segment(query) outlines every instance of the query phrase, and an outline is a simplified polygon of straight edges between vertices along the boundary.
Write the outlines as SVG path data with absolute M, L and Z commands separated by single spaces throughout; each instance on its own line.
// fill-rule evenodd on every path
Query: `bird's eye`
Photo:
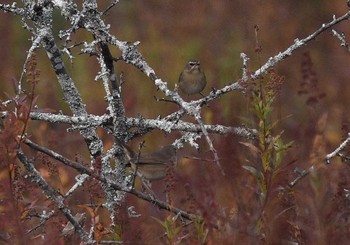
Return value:
M 192 66 L 196 66 L 200 65 L 200 62 L 198 61 L 189 61 L 189 65 Z

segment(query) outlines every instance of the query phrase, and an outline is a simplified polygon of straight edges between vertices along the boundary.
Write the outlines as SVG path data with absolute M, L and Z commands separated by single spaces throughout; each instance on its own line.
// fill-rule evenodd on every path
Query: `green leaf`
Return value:
M 245 165 L 244 165 L 241 167 L 253 174 L 257 179 L 261 180 L 262 178 L 262 173 L 255 168 L 251 166 Z

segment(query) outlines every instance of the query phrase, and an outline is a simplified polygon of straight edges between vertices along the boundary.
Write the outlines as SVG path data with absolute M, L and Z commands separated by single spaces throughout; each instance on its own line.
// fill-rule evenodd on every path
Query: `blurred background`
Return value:
M 212 88 L 220 88 L 241 78 L 242 74 L 242 61 L 239 54 L 243 52 L 249 56 L 249 71 L 254 72 L 271 57 L 288 48 L 296 38 L 305 38 L 325 23 L 349 11 L 345 1 L 310 0 L 306 1 L 257 0 L 253 1 L 237 0 L 191 0 L 150 0 L 146 1 L 122 0 L 104 18 L 111 26 L 110 30 L 119 40 L 132 42 L 140 41 L 139 50 L 148 63 L 163 80 L 173 89 L 183 68 L 189 59 L 198 58 L 209 82 L 203 94 L 208 94 Z M 280 120 L 276 132 L 284 131 L 283 137 L 285 141 L 294 141 L 293 148 L 289 151 L 282 164 L 281 177 L 275 181 L 276 191 L 293 179 L 293 168 L 298 167 L 304 169 L 313 164 L 323 165 L 321 158 L 335 148 L 341 141 L 349 120 L 347 110 L 349 94 L 350 54 L 328 30 L 307 45 L 279 64 L 275 69 L 285 80 L 274 106 L 276 120 Z M 255 233 L 258 208 L 255 178 L 241 167 L 251 155 L 239 142 L 247 140 L 231 135 L 212 135 L 214 146 L 218 151 L 226 175 L 222 176 L 213 162 L 204 160 L 213 159 L 205 142 L 200 142 L 202 151 L 196 152 L 188 147 L 180 152 L 182 156 L 197 157 L 203 160 L 182 159 L 172 178 L 170 188 L 165 180 L 153 185 L 157 193 L 162 198 L 166 188 L 172 189 L 174 205 L 202 215 L 208 223 L 218 225 L 219 229 L 210 228 L 208 244 L 258 244 L 264 240 Z M 350 212 L 341 198 L 336 196 L 349 182 L 348 167 L 336 161 L 332 166 L 322 167 L 315 173 L 301 181 L 295 188 L 289 190 L 287 200 L 276 198 L 264 214 L 266 220 L 271 220 L 271 232 L 277 240 L 294 240 L 307 245 L 311 241 L 345 242 L 350 231 L 348 223 L 339 217 Z M 21 26 L 20 18 L 10 14 L 0 13 L 0 54 L 0 91 L 13 95 L 13 81 L 19 79 L 27 51 L 30 46 L 29 35 Z M 117 62 L 116 71 L 124 73 L 123 98 L 127 116 L 153 118 L 159 115 L 164 116 L 178 109 L 176 105 L 154 101 L 154 96 L 160 97 L 164 96 L 145 75 L 129 65 Z M 106 114 L 105 94 L 101 82 L 93 80 L 100 69 L 95 58 L 79 54 L 80 50 L 76 47 L 74 64 L 66 63 L 90 114 Z M 208 124 L 257 127 L 251 114 L 248 97 L 235 91 L 221 97 L 203 109 L 203 119 Z M 67 133 L 66 126 L 32 122 L 29 129 L 36 142 L 53 148 L 64 155 L 89 161 L 85 145 L 77 132 Z M 145 202 L 129 197 L 126 206 L 133 204 L 143 216 L 136 220 L 125 218 L 122 222 L 124 240 L 133 243 L 141 240 L 149 244 L 159 243 L 163 233 L 159 224 L 148 216 L 154 216 L 163 219 L 169 214 Z M 41 48 L 37 53 L 40 78 L 36 91 L 39 108 L 49 108 L 70 114 L 46 54 Z M 146 141 L 145 151 L 155 150 L 179 137 L 180 133 L 165 134 L 158 130 L 130 144 L 135 149 L 142 140 Z M 62 168 L 60 174 L 62 188 L 69 188 L 73 174 Z M 293 207 L 294 213 L 287 218 L 273 209 L 276 202 L 285 207 Z M 56 33 L 70 25 L 56 12 L 54 28 Z M 73 38 L 73 43 L 86 39 L 92 40 L 91 36 L 80 29 Z M 347 21 L 334 27 L 338 31 L 350 35 Z M 111 146 L 112 140 L 100 129 L 99 134 L 105 141 L 106 150 Z M 305 62 L 312 74 L 312 78 L 305 78 Z M 305 79 L 312 80 L 312 85 L 305 94 Z M 108 7 L 108 1 L 99 1 L 101 11 Z M 87 197 L 70 200 L 75 203 L 87 202 Z M 111 47 L 114 57 L 121 55 L 117 49 Z M 0 93 L 0 99 L 5 100 L 7 95 Z M 335 212 L 338 216 L 337 220 L 330 218 Z M 324 123 L 322 130 L 317 127 L 318 123 Z M 322 139 L 316 142 L 317 135 L 322 135 Z M 261 46 L 261 52 L 257 53 L 256 49 Z

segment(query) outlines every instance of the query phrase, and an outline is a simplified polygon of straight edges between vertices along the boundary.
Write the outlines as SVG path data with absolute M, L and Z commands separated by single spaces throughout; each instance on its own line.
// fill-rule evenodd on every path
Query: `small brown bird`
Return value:
M 123 142 L 117 138 L 117 140 L 122 148 L 123 146 L 124 151 L 128 158 L 127 166 L 137 170 L 141 176 L 150 181 L 159 180 L 165 178 L 168 166 L 177 162 L 176 149 L 173 145 L 165 145 L 160 149 L 154 152 L 137 154 L 128 146 Z
M 162 179 L 166 177 L 167 168 L 176 162 L 176 148 L 172 145 L 167 145 L 158 150 L 153 152 L 147 153 L 141 153 L 139 157 L 135 156 L 130 160 L 131 166 L 135 169 L 137 165 L 137 169 L 143 177 L 150 181 L 158 180 Z
M 184 69 L 180 75 L 178 82 L 178 84 L 182 92 L 189 96 L 189 95 L 193 95 L 201 92 L 205 88 L 207 81 L 206 82 L 206 77 L 203 71 L 201 71 L 200 66 L 200 62 L 197 60 L 191 60 L 185 65 Z

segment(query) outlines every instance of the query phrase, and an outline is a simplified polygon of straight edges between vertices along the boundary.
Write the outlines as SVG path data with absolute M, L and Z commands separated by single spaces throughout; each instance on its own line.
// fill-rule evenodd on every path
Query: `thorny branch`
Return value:
M 190 220 L 196 216 L 186 212 L 182 210 L 172 206 L 149 195 L 143 193 L 136 190 L 132 187 L 131 188 L 127 186 L 121 185 L 110 180 L 104 177 L 102 177 L 92 170 L 88 168 L 77 162 L 72 161 L 53 151 L 45 147 L 39 145 L 33 142 L 27 139 L 23 142 L 32 148 L 45 154 L 57 160 L 70 167 L 76 169 L 80 173 L 85 174 L 94 178 L 110 186 L 116 190 L 126 192 L 136 196 L 146 201 L 156 205 L 160 208 L 173 212 L 174 214 L 178 214 L 184 218 Z
M 84 0 L 81 11 L 73 1 L 23 1 L 23 7 L 17 7 L 16 3 L 10 4 L 0 4 L 0 10 L 22 17 L 23 26 L 32 34 L 32 44 L 28 52 L 20 80 L 25 76 L 27 63 L 33 52 L 41 46 L 45 49 L 65 98 L 74 116 L 46 114 L 30 112 L 30 118 L 55 123 L 65 123 L 71 125 L 73 129 L 78 129 L 85 140 L 94 163 L 98 159 L 103 159 L 103 168 L 101 174 L 94 170 L 94 166 L 87 168 L 80 164 L 67 159 L 48 149 L 35 144 L 28 140 L 24 140 L 27 145 L 50 156 L 75 169 L 81 174 L 85 174 L 100 181 L 104 189 L 107 199 L 106 207 L 114 207 L 112 199 L 122 202 L 125 198 L 117 192 L 129 193 L 154 204 L 161 208 L 178 214 L 187 219 L 193 218 L 193 216 L 175 207 L 128 187 L 126 181 L 119 181 L 126 176 L 123 169 L 124 157 L 122 151 L 118 151 L 118 139 L 126 140 L 132 138 L 130 130 L 135 127 L 144 133 L 148 133 L 153 129 L 160 129 L 168 132 L 179 131 L 183 132 L 183 140 L 195 146 L 198 137 L 204 137 L 213 153 L 216 161 L 219 166 L 219 159 L 211 139 L 209 133 L 226 134 L 230 133 L 250 139 L 254 138 L 255 131 L 243 127 L 237 128 L 220 125 L 206 125 L 201 118 L 201 110 L 203 106 L 225 94 L 234 91 L 240 91 L 244 89 L 239 82 L 232 82 L 222 88 L 213 90 L 205 97 L 195 101 L 187 102 L 182 99 L 176 90 L 170 90 L 167 83 L 157 76 L 155 71 L 151 68 L 138 50 L 139 42 L 131 43 L 119 40 L 109 32 L 109 26 L 100 18 L 119 2 L 116 0 L 112 1 L 109 7 L 102 13 L 98 10 L 98 4 L 96 0 Z M 102 79 L 106 93 L 109 115 L 89 115 L 73 80 L 68 73 L 62 58 L 62 53 L 57 45 L 52 32 L 52 15 L 55 8 L 59 10 L 63 16 L 69 20 L 72 26 L 68 29 L 60 31 L 59 37 L 65 40 L 64 50 L 68 50 L 67 45 L 70 41 L 73 34 L 79 29 L 83 29 L 91 34 L 94 39 L 91 43 L 85 42 L 82 53 L 95 55 L 98 59 L 101 69 L 96 79 Z M 152 80 L 157 88 L 179 106 L 179 110 L 163 118 L 152 119 L 136 118 L 126 118 L 119 84 L 113 62 L 117 60 L 121 60 L 132 65 Z M 350 12 L 344 15 L 324 24 L 316 31 L 304 39 L 295 39 L 293 44 L 284 51 L 271 58 L 256 71 L 248 74 L 247 69 L 249 58 L 242 52 L 243 66 L 242 81 L 255 80 L 289 56 L 296 50 L 304 46 L 328 29 L 349 18 Z M 93 242 L 84 229 L 75 220 L 69 209 L 65 206 L 62 196 L 49 186 L 34 167 L 32 162 L 20 150 L 17 156 L 29 173 L 29 178 L 39 186 L 74 226 L 85 243 Z M 96 127 L 103 127 L 110 131 L 115 138 L 114 147 L 105 156 L 102 142 L 95 131 Z M 333 152 L 326 156 L 327 163 L 348 144 L 349 138 Z M 117 59 L 113 57 L 109 49 L 109 45 L 117 47 L 122 53 L 121 58 Z M 110 168 L 110 160 L 116 160 L 119 164 L 118 171 L 113 173 Z M 196 120 L 197 124 L 186 122 L 180 119 L 186 114 L 191 116 Z M 346 37 L 334 34 L 343 42 Z M 18 87 L 18 93 L 22 92 L 21 80 Z M 80 186 L 77 182 L 76 188 L 72 188 L 72 192 Z M 305 177 L 305 172 L 300 174 L 300 178 Z M 6 117 L 8 112 L 1 112 Z M 4 105 L 11 103 L 7 100 Z
M 39 172 L 36 169 L 32 160 L 28 159 L 23 153 L 24 152 L 19 151 L 17 155 L 18 158 L 22 163 L 25 167 L 29 175 L 30 180 L 40 186 L 43 191 L 47 197 L 51 199 L 55 204 L 58 209 L 66 216 L 67 220 L 73 224 L 76 230 L 80 235 L 83 241 L 87 243 L 92 243 L 92 240 L 89 238 L 87 233 L 79 223 L 75 221 L 73 216 L 69 208 L 64 204 L 62 196 L 46 182 Z

